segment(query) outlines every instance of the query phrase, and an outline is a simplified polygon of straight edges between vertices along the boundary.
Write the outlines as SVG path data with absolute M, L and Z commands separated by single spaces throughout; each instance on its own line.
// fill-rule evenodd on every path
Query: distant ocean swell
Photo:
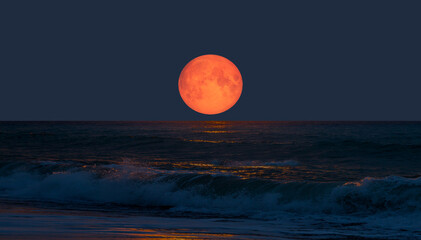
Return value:
M 40 132 L 14 132 L 12 133 L 0 131 L 0 143 L 6 145 L 13 142 L 16 147 L 16 141 L 27 144 L 36 145 L 38 141 L 42 142 L 43 146 L 53 146 L 62 145 L 62 147 L 70 148 L 84 146 L 88 146 L 92 147 L 99 146 L 110 148 L 124 149 L 127 150 L 133 147 L 140 147 L 140 145 L 155 145 L 168 144 L 167 147 L 177 147 L 188 144 L 230 144 L 245 145 L 249 144 L 258 145 L 296 145 L 295 141 L 281 141 L 275 137 L 274 139 L 268 138 L 263 139 L 257 138 L 249 139 L 243 138 L 232 140 L 223 140 L 201 139 L 205 136 L 210 137 L 209 132 L 216 132 L 214 131 L 200 131 L 196 133 L 194 131 L 186 138 L 177 135 L 171 136 L 166 136 L 150 134 L 138 135 L 126 135 L 128 134 L 113 136 L 103 135 L 85 136 L 81 138 L 81 133 L 62 133 Z M 378 139 L 356 139 L 352 138 L 346 139 L 336 139 L 328 141 L 322 137 L 311 139 L 315 142 L 310 150 L 336 147 L 364 151 L 394 152 L 398 151 L 411 151 L 419 153 L 421 150 L 421 144 L 407 143 L 380 143 L 376 141 Z M 420 136 L 407 137 L 403 140 L 419 139 Z M 225 132 L 233 133 L 236 131 L 220 131 L 222 135 Z M 308 138 L 312 138 L 309 134 Z
M 0 197 L 4 199 L 22 199 L 42 201 L 71 202 L 81 202 L 95 205 L 109 203 L 148 208 L 158 207 L 168 209 L 168 212 L 191 212 L 197 214 L 218 214 L 242 217 L 265 218 L 276 218 L 284 213 L 337 214 L 350 214 L 366 216 L 374 214 L 384 214 L 391 213 L 399 215 L 412 214 L 421 214 L 421 178 L 408 178 L 392 176 L 376 179 L 368 177 L 356 182 L 344 183 L 290 182 L 278 182 L 259 179 L 244 179 L 227 174 L 205 174 L 155 169 L 147 166 L 122 165 L 112 164 L 97 166 L 68 166 L 52 162 L 46 162 L 42 164 L 26 164 L 13 163 L 3 164 L 0 169 Z

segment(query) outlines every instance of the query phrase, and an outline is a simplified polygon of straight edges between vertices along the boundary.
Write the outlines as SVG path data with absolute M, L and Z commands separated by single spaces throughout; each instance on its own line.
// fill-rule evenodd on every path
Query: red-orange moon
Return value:
M 210 115 L 222 113 L 233 107 L 240 97 L 242 92 L 243 84 L 242 77 L 237 67 L 229 60 L 221 56 L 209 54 L 197 57 L 190 61 L 183 69 L 180 75 L 178 84 L 180 94 L 184 102 L 192 109 L 200 113 Z

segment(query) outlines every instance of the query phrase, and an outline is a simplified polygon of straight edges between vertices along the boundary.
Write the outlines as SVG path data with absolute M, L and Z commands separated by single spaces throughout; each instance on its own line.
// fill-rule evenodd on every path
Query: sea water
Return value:
M 141 237 L 187 239 L 335 239 L 421 239 L 421 122 L 277 122 L 221 121 L 155 122 L 0 122 L 0 238 L 30 239 L 81 238 L 136 238 Z

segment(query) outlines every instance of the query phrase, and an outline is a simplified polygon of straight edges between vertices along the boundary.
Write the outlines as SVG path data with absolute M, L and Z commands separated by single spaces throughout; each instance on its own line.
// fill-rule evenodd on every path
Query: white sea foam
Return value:
M 110 173 L 106 176 L 99 176 L 90 172 L 78 171 L 64 171 L 46 175 L 24 172 L 19 172 L 0 178 L 0 195 L 6 197 L 18 197 L 42 199 L 50 199 L 62 201 L 85 201 L 126 204 L 133 204 L 141 206 L 171 206 L 175 209 L 179 209 L 199 212 L 204 211 L 226 212 L 243 215 L 254 215 L 258 212 L 267 212 L 268 215 L 283 211 L 316 213 L 318 212 L 370 214 L 391 211 L 403 213 L 421 212 L 421 178 L 411 179 L 400 177 L 389 177 L 382 179 L 366 178 L 360 181 L 346 184 L 293 182 L 284 183 L 251 179 L 241 179 L 233 176 L 205 175 L 191 173 L 164 175 L 147 168 L 141 169 L 137 168 L 136 172 L 125 169 L 116 173 Z
M 253 179 L 241 179 L 233 176 L 203 175 L 191 173 L 181 174 L 163 174 L 147 167 L 139 168 L 109 165 L 110 169 L 121 168 L 115 171 L 109 171 L 107 175 L 99 175 L 93 172 L 69 170 L 43 175 L 35 173 L 18 171 L 13 174 L 0 177 L 0 197 L 12 199 L 28 199 L 40 201 L 46 200 L 67 203 L 81 202 L 94 205 L 112 203 L 133 205 L 143 207 L 169 207 L 168 214 L 198 215 L 209 214 L 222 217 L 246 217 L 250 219 L 261 219 L 281 222 L 296 221 L 303 225 L 314 224 L 324 224 L 327 230 L 334 225 L 335 229 L 360 229 L 365 236 L 378 236 L 376 232 L 367 233 L 367 229 L 387 228 L 397 232 L 403 229 L 409 234 L 419 234 L 415 231 L 421 228 L 421 178 L 412 179 L 393 176 L 381 179 L 365 178 L 360 181 L 343 184 L 334 183 L 276 182 Z M 316 219 L 324 219 L 321 223 Z

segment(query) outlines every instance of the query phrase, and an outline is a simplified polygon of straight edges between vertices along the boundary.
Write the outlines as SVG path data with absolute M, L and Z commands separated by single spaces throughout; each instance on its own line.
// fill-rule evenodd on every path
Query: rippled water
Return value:
M 236 230 L 231 237 L 252 234 L 246 231 L 238 231 L 238 227 L 247 226 L 252 221 L 261 221 L 263 231 L 268 238 L 275 237 L 291 238 L 302 236 L 307 230 L 311 236 L 332 238 L 354 236 L 417 238 L 421 235 L 421 122 L 247 122 L 211 121 L 207 122 L 0 122 L 0 200 L 4 205 L 16 207 L 79 211 L 84 210 L 97 214 L 108 212 L 122 214 L 127 217 L 166 217 L 169 223 L 173 218 L 196 219 L 241 219 L 242 223 L 230 226 Z M 279 232 L 275 230 L 295 221 L 304 231 L 290 227 Z M 227 234 L 206 228 L 211 234 Z M 7 213 L 4 218 L 6 222 L 14 222 Z M 268 221 L 277 226 L 271 228 Z

